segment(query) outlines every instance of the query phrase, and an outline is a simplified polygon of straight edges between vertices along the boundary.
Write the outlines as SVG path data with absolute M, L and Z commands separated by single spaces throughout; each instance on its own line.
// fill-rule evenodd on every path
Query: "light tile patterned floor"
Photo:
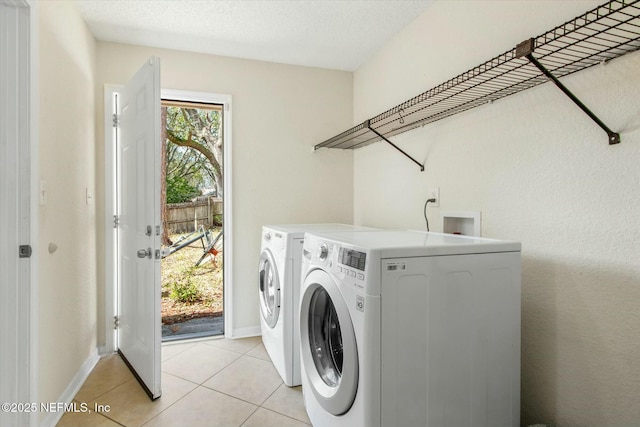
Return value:
M 259 337 L 235 340 L 215 339 L 164 344 L 162 348 L 162 397 L 152 403 L 119 356 L 111 355 L 101 359 L 74 399 L 78 405 L 85 404 L 91 411 L 96 405 L 109 406 L 109 412 L 67 412 L 58 423 L 58 427 L 119 427 L 176 427 L 180 426 L 235 427 L 303 427 L 311 425 L 303 406 L 301 387 L 289 388 L 283 383 L 271 362 Z

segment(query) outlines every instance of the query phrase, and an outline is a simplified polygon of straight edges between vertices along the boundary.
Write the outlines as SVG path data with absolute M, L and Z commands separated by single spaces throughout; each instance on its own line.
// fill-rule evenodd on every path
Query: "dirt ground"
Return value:
M 162 260 L 161 268 L 162 274 L 162 308 L 161 313 L 163 325 L 169 325 L 196 318 L 223 316 L 223 253 L 219 252 L 213 261 L 210 254 L 197 268 L 195 264 L 204 252 L 200 239 L 186 247 L 170 255 Z M 171 290 L 177 286 L 186 286 L 197 289 L 198 299 L 191 303 L 175 301 L 171 296 Z M 171 235 L 171 241 L 176 242 L 181 235 Z M 213 230 L 213 236 L 217 235 L 220 230 Z

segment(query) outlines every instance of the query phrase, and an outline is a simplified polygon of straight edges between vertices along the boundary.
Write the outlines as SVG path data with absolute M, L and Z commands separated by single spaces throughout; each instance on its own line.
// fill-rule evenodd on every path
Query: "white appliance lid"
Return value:
M 381 258 L 392 257 L 425 256 L 486 253 L 501 252 L 516 252 L 521 250 L 521 244 L 518 242 L 449 234 L 407 230 L 382 230 L 373 232 L 364 231 L 356 232 L 343 231 L 310 233 L 322 239 L 332 241 L 340 245 L 347 245 L 365 251 L 380 251 Z
M 288 233 L 322 232 L 343 231 L 350 231 L 367 230 L 374 231 L 374 228 L 337 223 L 315 223 L 311 224 L 289 224 L 267 225 L 263 227 Z

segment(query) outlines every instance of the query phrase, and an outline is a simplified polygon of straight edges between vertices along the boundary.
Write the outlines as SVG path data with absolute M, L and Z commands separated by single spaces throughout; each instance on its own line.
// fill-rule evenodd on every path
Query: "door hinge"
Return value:
M 120 122 L 120 116 L 116 113 L 114 113 L 113 116 L 113 127 L 115 128 L 119 128 Z
M 114 215 L 113 218 L 114 216 L 113 228 L 117 228 L 119 224 L 119 219 L 118 215 Z
M 155 232 L 156 236 L 160 236 L 161 234 L 161 228 L 160 226 L 156 226 L 156 228 Z
M 117 316 L 114 316 L 114 330 L 119 328 L 119 316 L 115 315 Z
M 32 249 L 30 245 L 20 245 L 19 248 L 19 258 L 30 258 L 32 254 Z

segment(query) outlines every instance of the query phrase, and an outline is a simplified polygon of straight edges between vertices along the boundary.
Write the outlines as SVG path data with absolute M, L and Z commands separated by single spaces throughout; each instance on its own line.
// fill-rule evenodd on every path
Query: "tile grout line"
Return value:
M 204 383 L 208 381 L 223 370 L 242 357 L 244 354 L 239 353 L 232 351 L 223 349 L 223 350 L 228 351 L 237 355 L 239 356 L 237 357 L 228 363 L 223 366 L 210 376 L 206 378 L 203 382 L 199 383 L 197 383 L 193 381 L 171 372 L 165 371 L 161 368 L 161 372 L 169 374 L 184 380 L 198 385 L 199 386 L 203 385 Z M 219 350 L 221 348 L 215 347 Z
M 160 362 L 163 363 L 181 355 L 188 350 L 192 349 L 200 343 L 217 349 L 226 351 L 238 355 L 232 360 L 223 366 L 213 374 L 200 383 L 198 383 L 171 372 L 162 371 L 162 373 L 184 381 L 195 386 L 194 388 L 150 418 L 144 421 L 140 426 L 146 425 L 172 407 L 185 399 L 200 388 L 218 393 L 227 397 L 246 404 L 252 405 L 254 408 L 248 416 L 240 425 L 240 427 L 245 426 L 248 420 L 257 413 L 260 408 L 286 418 L 307 425 L 311 425 L 304 421 L 290 415 L 282 413 L 275 409 L 265 407 L 264 404 L 270 399 L 279 391 L 281 387 L 286 387 L 283 381 L 259 404 L 252 402 L 213 388 L 209 387 L 204 384 L 233 364 L 241 360 L 243 356 L 247 356 L 249 361 L 271 362 L 271 360 L 248 354 L 261 345 L 263 341 L 258 341 L 254 345 L 242 352 L 232 349 L 208 343 L 215 340 L 204 340 L 193 343 L 170 357 Z M 115 385 L 102 393 L 87 400 L 95 402 L 117 388 L 131 381 L 135 380 L 135 378 L 129 378 Z M 113 422 L 119 426 L 128 427 L 135 427 L 126 425 L 110 417 L 106 414 L 99 412 L 95 412 L 99 415 Z M 106 357 L 112 356 L 117 357 L 119 356 L 115 353 Z
M 248 419 L 260 408 L 261 408 L 274 413 L 306 425 L 311 425 L 304 421 L 278 411 L 273 409 L 262 406 L 282 387 L 287 387 L 285 383 L 283 382 L 263 400 L 261 404 L 257 404 L 219 390 L 203 385 L 208 381 L 220 373 L 231 365 L 239 360 L 242 356 L 246 356 L 252 359 L 272 363 L 271 359 L 267 360 L 247 354 L 260 345 L 263 342 L 259 342 L 244 353 L 239 353 L 242 355 L 226 365 L 202 383 L 197 386 L 199 387 L 203 387 L 208 390 L 216 392 L 237 400 L 256 406 L 256 410 L 245 420 L 241 426 L 245 424 Z M 228 351 L 235 352 L 234 350 L 230 350 L 226 348 L 213 345 L 212 346 L 223 349 Z
M 161 360 L 161 364 L 167 361 L 172 359 L 172 358 L 176 357 L 189 349 L 193 347 L 194 347 L 195 344 L 194 344 L 192 345 L 191 345 L 179 352 L 171 356 L 166 359 Z
M 288 418 L 304 424 L 309 426 L 309 424 L 302 420 L 296 418 L 290 415 L 280 412 L 276 409 L 270 408 L 263 406 L 281 387 L 287 387 L 285 383 L 281 383 L 261 404 L 257 404 L 253 402 L 246 400 L 219 390 L 211 388 L 202 384 L 197 387 L 202 387 L 209 391 L 213 391 L 242 402 L 250 404 L 256 407 L 256 411 L 261 408 L 266 410 Z
M 152 417 L 140 424 L 140 427 L 142 427 L 147 424 L 152 420 L 158 417 L 164 412 L 175 405 L 182 400 L 188 396 L 200 387 L 201 386 L 197 386 L 177 400 L 170 404 L 168 406 Z M 123 426 L 126 427 L 133 427 L 131 426 Z
M 261 408 L 267 411 L 273 412 L 274 413 L 285 417 L 290 419 L 301 423 L 305 425 L 311 425 L 303 421 L 289 415 L 285 414 L 284 414 L 273 409 L 267 408 L 262 406 L 258 407 Z
M 247 355 L 247 353 L 251 351 L 261 344 L 260 342 L 249 349 L 243 352 L 240 352 L 236 350 L 232 350 L 223 346 L 218 346 L 214 344 L 210 344 L 206 342 L 202 342 L 203 344 L 208 345 L 215 348 L 220 349 L 238 354 L 243 355 Z
M 199 385 L 199 387 L 203 387 L 204 388 L 208 391 L 212 391 L 226 396 L 242 402 L 250 404 L 258 408 L 262 406 L 260 405 L 255 403 L 232 395 L 225 392 L 208 387 L 204 385 Z
M 126 425 L 125 425 L 114 419 L 100 412 L 98 412 L 96 413 L 104 417 L 120 426 L 125 427 L 131 427 Z
M 260 406 L 260 407 L 265 409 L 276 413 L 292 419 L 304 423 L 302 424 L 307 424 L 305 421 L 298 419 L 287 414 L 282 413 L 274 409 L 265 407 L 263 405 L 281 388 L 284 387 L 291 388 L 288 386 L 283 382 L 277 389 L 273 392 L 269 396 Z
M 256 406 L 255 410 L 241 423 L 239 427 L 241 427 L 245 426 L 247 422 L 260 408 L 260 406 Z
M 114 390 L 115 389 L 128 382 L 137 378 L 133 377 L 132 377 L 118 384 L 104 392 L 92 398 L 86 399 L 89 401 L 95 401 L 99 398 Z M 89 377 L 87 377 L 81 388 L 76 395 L 72 400 L 76 400 L 77 396 L 77 395 L 85 384 Z M 92 375 L 93 373 L 95 371 L 92 371 Z

